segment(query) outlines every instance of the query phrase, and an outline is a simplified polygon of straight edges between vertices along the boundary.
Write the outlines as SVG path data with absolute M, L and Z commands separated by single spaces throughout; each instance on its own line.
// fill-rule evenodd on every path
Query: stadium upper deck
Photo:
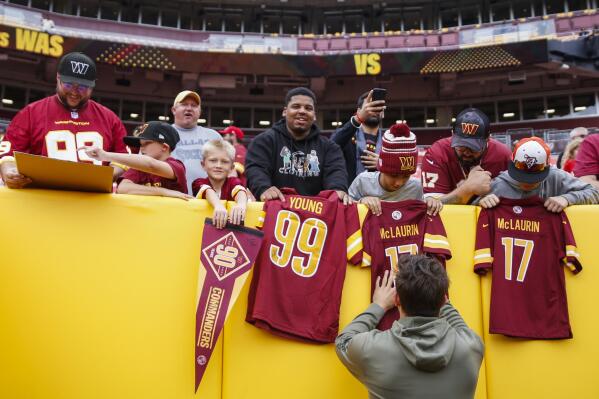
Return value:
M 298 2 L 265 1 L 263 7 L 247 1 L 245 5 L 221 2 L 215 6 L 194 2 L 170 3 L 161 8 L 150 2 L 75 2 L 27 0 L 27 6 L 0 3 L 0 32 L 6 39 L 0 42 L 0 56 L 4 58 L 0 83 L 0 116 L 9 117 L 25 104 L 52 91 L 56 57 L 74 49 L 85 51 L 98 61 L 101 77 L 95 94 L 131 126 L 143 120 L 169 118 L 169 102 L 181 88 L 199 89 L 206 101 L 200 122 L 217 128 L 234 123 L 253 133 L 271 125 L 280 115 L 280 102 L 285 90 L 296 85 L 310 86 L 319 96 L 318 123 L 326 130 L 336 128 L 352 114 L 356 96 L 372 87 L 381 86 L 389 90 L 386 125 L 404 119 L 419 132 L 424 143 L 447 134 L 452 118 L 465 106 L 477 106 L 490 115 L 500 131 L 528 127 L 539 130 L 566 129 L 574 125 L 597 126 L 599 78 L 593 54 L 583 55 L 584 46 L 599 47 L 594 30 L 599 24 L 595 0 L 579 2 L 532 1 L 528 2 L 397 2 L 377 3 L 324 1 L 321 8 L 298 7 Z M 241 9 L 244 17 L 258 18 L 260 27 L 243 23 L 239 30 L 226 21 Z M 299 11 L 307 20 L 294 34 L 285 27 L 287 16 Z M 360 30 L 348 22 L 356 7 L 362 9 Z M 278 30 L 266 29 L 267 15 L 277 15 Z M 410 10 L 419 9 L 418 25 L 410 22 Z M 342 14 L 342 25 L 328 24 L 336 13 Z M 209 19 L 220 14 L 219 30 Z M 117 14 L 106 11 L 114 5 Z M 149 10 L 158 10 L 154 20 Z

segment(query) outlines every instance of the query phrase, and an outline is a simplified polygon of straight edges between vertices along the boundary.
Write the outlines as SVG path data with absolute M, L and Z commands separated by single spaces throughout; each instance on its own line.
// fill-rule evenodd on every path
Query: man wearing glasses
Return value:
M 510 148 L 490 137 L 490 122 L 487 116 L 481 111 L 475 108 L 467 108 L 458 114 L 454 123 L 451 137 L 438 140 L 425 153 L 421 166 L 424 195 L 439 197 L 444 204 L 469 204 L 477 197 L 489 193 L 491 188 L 491 179 L 497 176 L 502 171 L 507 170 L 511 157 Z
M 96 79 L 96 67 L 94 61 L 83 53 L 68 53 L 58 63 L 56 94 L 30 104 L 17 113 L 9 125 L 5 136 L 0 144 L 0 176 L 8 188 L 21 188 L 32 182 L 29 178 L 19 173 L 12 155 L 14 151 L 18 151 L 63 160 L 86 162 L 98 164 L 103 163 L 88 157 L 84 152 L 77 149 L 87 146 L 98 146 L 107 151 L 123 153 L 127 152 L 123 141 L 126 131 L 121 121 L 112 111 L 90 99 Z M 114 177 L 122 173 L 122 169 L 115 165 Z

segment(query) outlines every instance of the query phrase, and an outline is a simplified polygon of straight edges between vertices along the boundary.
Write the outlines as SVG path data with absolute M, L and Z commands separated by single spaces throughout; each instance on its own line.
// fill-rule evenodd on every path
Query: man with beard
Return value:
M 507 170 L 511 157 L 510 150 L 503 144 L 489 137 L 490 133 L 490 123 L 488 117 L 481 111 L 475 108 L 467 108 L 458 115 L 452 129 L 452 137 L 441 139 L 434 143 L 426 152 L 421 166 L 422 174 L 422 182 L 425 196 L 438 196 L 444 204 L 468 204 L 476 197 L 484 195 L 490 192 L 492 178 L 496 177 L 502 171 Z
M 380 126 L 385 106 L 385 100 L 372 101 L 372 90 L 361 95 L 358 100 L 356 113 L 352 116 L 348 122 L 334 132 L 330 139 L 341 147 L 346 163 L 348 175 L 348 187 L 352 183 L 356 176 L 365 171 L 376 171 L 378 160 L 378 154 L 381 148 L 381 139 L 383 131 Z
M 192 192 L 191 184 L 198 178 L 206 178 L 207 174 L 201 164 L 202 158 L 202 150 L 205 143 L 212 140 L 222 140 L 221 135 L 214 130 L 197 125 L 201 114 L 201 99 L 199 95 L 193 91 L 186 90 L 179 93 L 176 97 L 171 110 L 174 116 L 174 124 L 172 125 L 179 133 L 180 141 L 170 156 L 183 162 L 186 169 L 186 177 L 188 185 L 188 193 Z
M 320 131 L 314 122 L 316 117 L 314 93 L 307 88 L 297 87 L 288 92 L 285 99 L 285 106 L 282 113 L 283 118 L 274 124 L 272 128 L 256 136 L 250 144 L 246 157 L 246 173 L 248 186 L 253 194 L 262 201 L 285 199 L 280 189 L 284 187 L 295 189 L 298 194 L 310 196 L 318 194 L 321 190 L 336 190 L 339 197 L 345 203 L 349 202 L 347 191 L 347 173 L 342 153 L 338 145 L 320 135 Z
M 32 182 L 29 178 L 19 173 L 12 154 L 16 151 L 45 156 L 57 159 L 102 164 L 102 162 L 90 158 L 80 148 L 86 146 L 98 146 L 106 151 L 125 153 L 126 149 L 123 138 L 127 133 L 121 121 L 112 111 L 90 99 L 96 78 L 96 67 L 94 61 L 84 54 L 73 52 L 65 55 L 58 64 L 56 94 L 29 104 L 14 116 L 0 145 L 0 175 L 8 188 L 21 188 Z M 113 165 L 115 178 L 124 172 L 120 167 Z

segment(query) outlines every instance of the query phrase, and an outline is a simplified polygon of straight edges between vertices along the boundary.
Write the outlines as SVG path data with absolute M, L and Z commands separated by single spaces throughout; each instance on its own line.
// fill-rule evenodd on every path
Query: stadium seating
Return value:
M 384 37 L 377 37 L 378 33 L 346 34 L 338 33 L 314 37 L 312 33 L 298 37 L 291 35 L 269 35 L 253 33 L 221 32 L 211 32 L 180 29 L 133 23 L 126 23 L 94 18 L 84 18 L 40 10 L 36 11 L 15 4 L 1 5 L 7 9 L 15 10 L 12 14 L 25 16 L 18 23 L 34 29 L 42 29 L 63 35 L 77 37 L 86 37 L 94 39 L 150 45 L 196 51 L 212 51 L 221 46 L 220 51 L 227 51 L 227 46 L 218 45 L 241 37 L 241 45 L 234 47 L 241 52 L 256 52 L 255 46 L 243 44 L 246 40 L 276 38 L 275 42 L 259 52 L 303 54 L 315 52 L 349 52 L 406 48 L 439 47 L 473 44 L 466 40 L 460 41 L 460 32 L 467 39 L 478 31 L 495 27 L 502 28 L 506 26 L 505 21 L 449 28 L 445 28 L 425 34 L 421 31 L 404 31 L 399 37 L 397 32 L 384 32 Z M 538 36 L 546 36 L 552 32 L 560 36 L 574 35 L 583 30 L 599 26 L 599 14 L 594 10 L 584 10 L 548 16 L 517 19 L 508 22 L 515 32 L 523 30 L 520 35 L 512 35 L 510 41 L 524 41 L 533 39 L 527 26 L 535 23 L 552 25 L 552 29 L 542 28 Z

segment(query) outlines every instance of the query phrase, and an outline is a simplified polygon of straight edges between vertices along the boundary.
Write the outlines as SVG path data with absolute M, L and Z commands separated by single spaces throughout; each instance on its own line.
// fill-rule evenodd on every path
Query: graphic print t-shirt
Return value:
M 269 201 L 265 203 L 264 238 L 255 266 L 249 297 L 246 321 L 275 334 L 306 341 L 326 343 L 335 341 L 338 330 L 341 295 L 348 259 L 352 260 L 362 249 L 359 220 L 356 205 L 344 206 L 334 191 L 327 190 L 314 197 L 286 195 L 284 201 Z
M 387 269 L 397 273 L 397 266 L 399 257 L 406 254 L 419 254 L 423 253 L 435 255 L 444 262 L 452 257 L 444 226 L 439 215 L 431 216 L 426 214 L 426 205 L 423 201 L 411 200 L 397 202 L 381 202 L 382 213 L 379 217 L 371 213 L 367 215 L 362 228 L 363 243 L 362 266 L 371 268 L 371 296 L 374 291 L 377 277 L 382 277 Z M 390 328 L 395 320 L 399 319 L 399 313 L 396 307 L 387 312 L 378 325 L 378 330 L 386 330 Z
M 580 272 L 582 268 L 573 234 L 566 214 L 562 212 L 558 214 L 547 211 L 543 205 L 543 200 L 537 197 L 521 200 L 501 199 L 500 205 L 495 208 L 482 210 L 478 220 L 474 272 L 483 274 L 492 269 L 492 285 L 489 332 L 511 336 L 538 339 L 548 339 L 571 338 L 572 334 L 569 319 L 563 266 L 567 266 L 574 273 Z

